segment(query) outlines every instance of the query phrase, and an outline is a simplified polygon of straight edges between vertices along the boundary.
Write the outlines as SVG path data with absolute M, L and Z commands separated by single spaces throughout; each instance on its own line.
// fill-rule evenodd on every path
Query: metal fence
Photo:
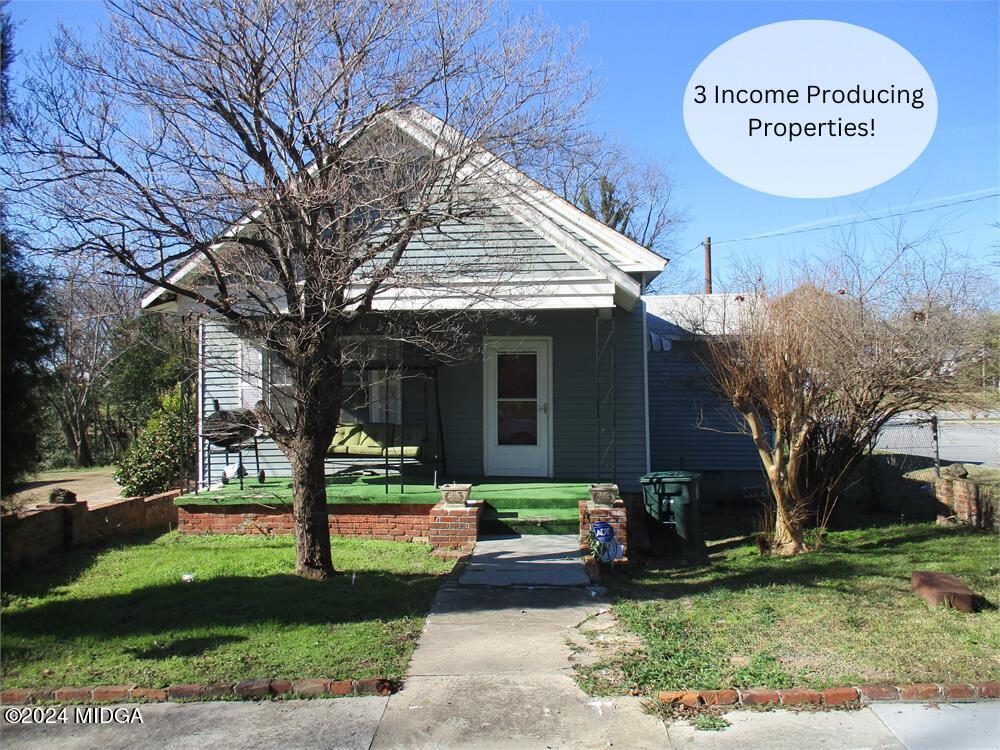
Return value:
M 909 413 L 892 420 L 884 429 L 876 445 L 876 450 L 934 459 L 939 464 L 958 462 L 1000 466 L 1000 413 L 982 413 L 975 415 L 959 412 L 942 412 L 934 415 Z

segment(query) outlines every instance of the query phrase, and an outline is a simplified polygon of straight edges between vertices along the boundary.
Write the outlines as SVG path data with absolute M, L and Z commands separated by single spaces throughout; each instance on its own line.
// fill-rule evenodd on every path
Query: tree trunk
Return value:
M 805 550 L 801 520 L 792 509 L 794 505 L 790 506 L 788 498 L 776 498 L 775 526 L 772 537 L 771 550 L 776 554 L 784 556 L 791 556 L 799 554 Z
M 300 447 L 289 456 L 292 472 L 293 506 L 296 534 L 296 557 L 297 573 L 307 578 L 318 579 L 329 577 L 335 573 L 332 562 L 325 487 L 325 447 L 322 443 L 322 437 L 303 435 L 298 442 Z
M 62 429 L 67 446 L 73 457 L 75 465 L 79 468 L 89 468 L 92 464 L 92 454 L 87 433 L 85 427 L 81 428 L 80 421 L 73 415 L 64 416 L 60 415 Z
M 93 464 L 93 457 L 90 440 L 85 422 L 81 423 L 78 422 L 75 429 L 76 435 L 75 456 L 77 466 L 81 468 L 90 468 Z
M 293 430 L 280 436 L 277 441 L 292 465 L 293 515 L 295 520 L 297 572 L 304 577 L 318 579 L 332 576 L 335 572 L 332 562 L 326 500 L 325 457 L 339 418 L 342 399 L 342 370 L 327 363 L 313 361 L 292 374 L 295 380 L 296 412 Z M 334 351 L 329 359 L 339 359 L 339 351 Z

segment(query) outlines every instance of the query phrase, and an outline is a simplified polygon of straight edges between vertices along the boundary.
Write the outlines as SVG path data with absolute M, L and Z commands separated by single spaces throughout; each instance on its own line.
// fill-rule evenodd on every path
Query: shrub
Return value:
M 124 495 L 147 495 L 168 491 L 177 485 L 184 467 L 192 465 L 195 451 L 193 414 L 190 405 L 182 416 L 180 395 L 177 391 L 162 398 L 160 407 L 148 421 L 120 462 L 115 472 L 115 479 L 122 487 Z

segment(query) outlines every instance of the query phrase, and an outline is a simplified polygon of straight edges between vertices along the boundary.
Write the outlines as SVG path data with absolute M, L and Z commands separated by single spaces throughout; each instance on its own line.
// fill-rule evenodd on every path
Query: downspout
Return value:
M 202 434 L 205 378 L 204 367 L 204 324 L 202 316 L 198 316 L 197 331 L 197 399 L 196 452 L 197 478 L 195 482 L 195 493 L 197 494 L 201 483 L 205 481 L 203 459 L 203 442 L 201 438 Z
M 650 473 L 651 467 L 650 425 L 649 404 L 649 379 L 648 360 L 649 338 L 647 323 L 646 308 L 644 299 L 640 298 L 642 319 L 643 357 L 644 405 L 645 435 L 645 473 Z

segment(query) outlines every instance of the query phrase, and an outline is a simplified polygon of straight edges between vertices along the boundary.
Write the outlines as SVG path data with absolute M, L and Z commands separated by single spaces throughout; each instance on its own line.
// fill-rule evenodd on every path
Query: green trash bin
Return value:
M 650 544 L 650 552 L 655 557 L 682 561 L 686 564 L 700 564 L 707 559 L 700 521 L 699 488 L 700 474 L 686 471 L 651 472 L 640 479 L 646 514 L 646 529 Z

